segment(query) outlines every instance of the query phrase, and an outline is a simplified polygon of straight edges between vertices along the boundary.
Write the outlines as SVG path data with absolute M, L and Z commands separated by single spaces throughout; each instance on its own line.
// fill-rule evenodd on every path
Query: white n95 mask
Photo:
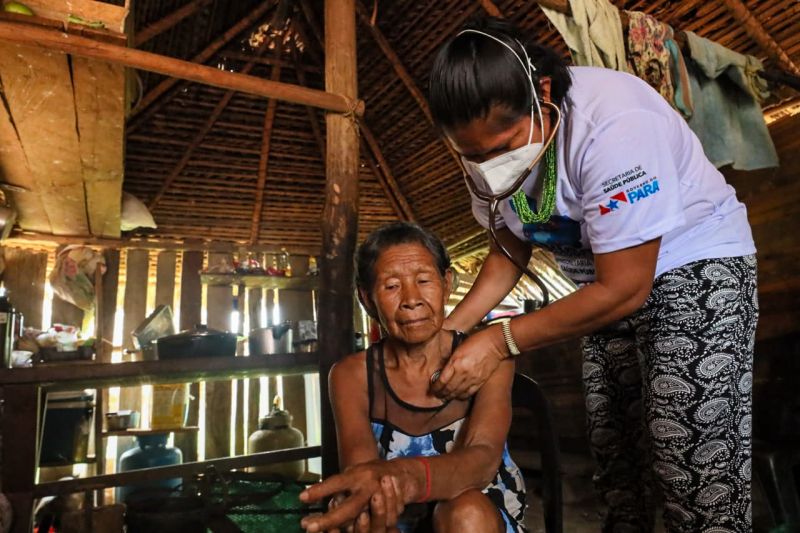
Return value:
M 474 183 L 483 185 L 484 190 L 491 191 L 492 196 L 498 196 L 509 191 L 541 152 L 544 144 L 540 142 L 525 145 L 481 163 L 476 163 L 462 158 L 465 170 L 472 179 Z M 528 176 L 536 174 L 539 162 L 528 172 Z

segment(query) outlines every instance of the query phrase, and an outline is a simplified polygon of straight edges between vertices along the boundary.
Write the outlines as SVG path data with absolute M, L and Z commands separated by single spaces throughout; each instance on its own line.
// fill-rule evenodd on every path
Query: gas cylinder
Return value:
M 169 433 L 158 433 L 149 435 L 140 435 L 136 437 L 138 446 L 123 453 L 120 457 L 118 471 L 125 472 L 133 470 L 182 464 L 182 450 L 167 445 Z M 179 487 L 182 483 L 182 478 L 175 478 L 139 483 L 135 485 L 127 485 L 117 488 L 117 502 L 124 502 L 129 496 L 138 491 L 149 489 L 173 489 Z
M 303 447 L 305 442 L 302 432 L 292 426 L 293 417 L 288 411 L 282 408 L 281 398 L 277 395 L 273 403 L 273 408 L 269 415 L 261 417 L 259 421 L 259 429 L 250 435 L 248 443 L 249 453 L 254 453 L 287 449 L 292 448 Z M 305 460 L 300 460 L 252 467 L 251 471 L 261 473 L 273 473 L 289 479 L 296 480 L 300 478 L 305 471 Z

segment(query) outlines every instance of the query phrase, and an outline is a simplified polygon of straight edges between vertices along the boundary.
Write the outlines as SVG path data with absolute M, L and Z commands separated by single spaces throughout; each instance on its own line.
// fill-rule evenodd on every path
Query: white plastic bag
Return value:
M 49 279 L 54 293 L 64 300 L 84 310 L 93 310 L 95 296 L 94 283 L 95 269 L 100 268 L 103 275 L 106 270 L 105 260 L 102 254 L 88 247 L 75 245 L 66 247 L 57 255 L 55 265 Z
M 156 228 L 157 226 L 152 215 L 144 203 L 130 193 L 123 192 L 122 198 L 121 217 L 121 231 L 130 231 L 140 227 L 149 228 Z

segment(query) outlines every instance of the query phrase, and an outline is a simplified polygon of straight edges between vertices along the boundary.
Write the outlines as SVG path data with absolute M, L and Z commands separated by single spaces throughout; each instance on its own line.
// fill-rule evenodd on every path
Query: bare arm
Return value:
M 563 340 L 587 334 L 631 314 L 642 306 L 651 292 L 660 244 L 660 238 L 637 246 L 610 253 L 595 255 L 596 281 L 581 288 L 577 291 L 537 312 L 515 318 L 511 323 L 512 333 L 521 350 L 533 350 Z
M 490 251 L 479 273 L 473 286 L 447 318 L 445 328 L 460 331 L 469 331 L 482 320 L 484 316 L 501 302 L 515 286 L 521 275 L 521 271 L 503 255 L 492 241 Z M 508 228 L 503 228 L 497 231 L 497 235 L 507 250 L 522 264 L 527 264 L 531 255 L 531 246 L 517 239 Z
M 430 469 L 430 491 L 429 500 L 450 500 L 471 489 L 483 489 L 495 476 L 501 459 L 511 420 L 511 399 L 510 394 L 514 370 L 513 361 L 505 360 L 477 395 L 469 418 L 461 438 L 452 452 L 428 458 Z M 363 509 L 372 495 L 379 491 L 381 477 L 391 476 L 397 481 L 399 497 L 403 504 L 413 503 L 424 497 L 426 490 L 426 469 L 421 461 L 411 458 L 403 458 L 387 461 L 374 461 L 350 467 L 343 473 L 310 488 L 300 496 L 304 502 L 317 501 L 334 494 L 348 493 L 349 497 L 336 508 L 323 516 L 306 519 L 305 526 L 309 531 L 322 531 L 350 521 Z
M 661 238 L 634 247 L 595 256 L 596 281 L 536 312 L 514 318 L 511 322 L 512 334 L 521 351 L 533 350 L 557 342 L 589 333 L 624 317 L 638 309 L 643 305 L 651 291 Z M 466 397 L 474 393 L 492 375 L 500 361 L 509 356 L 500 325 L 494 325 L 471 336 L 456 349 L 433 388 L 435 393 L 442 398 Z
M 349 356 L 335 364 L 329 375 L 329 393 L 334 415 L 337 434 L 339 460 L 342 468 L 379 459 L 369 420 L 369 403 L 366 373 L 365 351 Z

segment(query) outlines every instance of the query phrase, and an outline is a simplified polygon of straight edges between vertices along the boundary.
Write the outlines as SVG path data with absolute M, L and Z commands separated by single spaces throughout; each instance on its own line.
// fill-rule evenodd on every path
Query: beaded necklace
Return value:
M 544 155 L 545 169 L 545 173 L 541 197 L 541 205 L 539 210 L 535 212 L 530 208 L 526 194 L 522 189 L 518 190 L 512 197 L 512 202 L 516 212 L 521 221 L 525 224 L 539 224 L 547 222 L 551 217 L 555 208 L 556 186 L 557 181 L 555 140 L 548 147 Z

